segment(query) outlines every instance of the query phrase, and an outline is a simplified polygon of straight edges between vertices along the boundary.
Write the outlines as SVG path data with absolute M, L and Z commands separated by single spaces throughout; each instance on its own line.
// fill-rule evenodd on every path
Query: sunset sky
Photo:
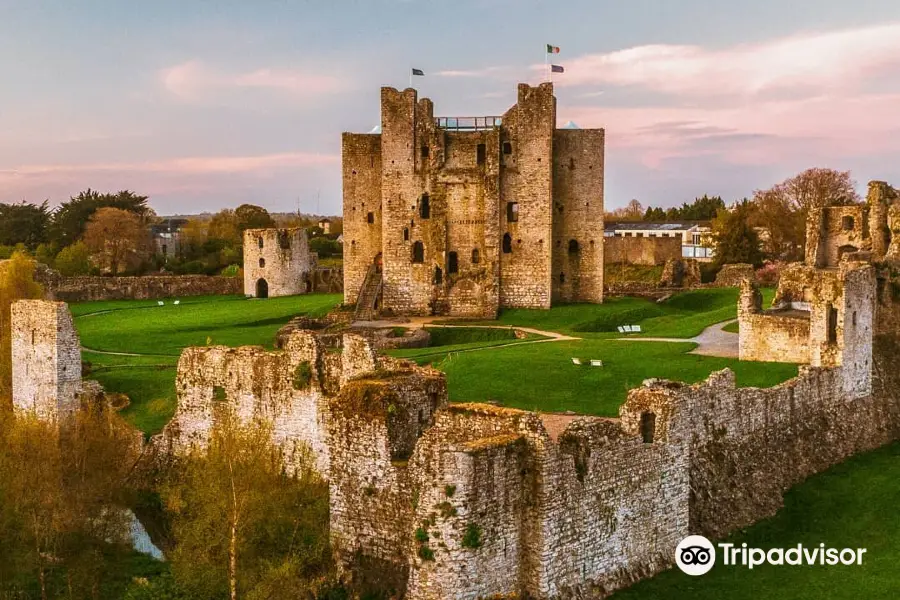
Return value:
M 104 190 L 132 189 L 149 197 L 158 214 L 193 213 L 251 202 L 279 211 L 340 213 L 340 132 L 371 130 L 379 121 L 379 86 L 407 87 L 410 66 L 426 72 L 414 81 L 420 95 L 433 98 L 437 116 L 501 115 L 515 101 L 517 81 L 541 82 L 545 43 L 562 47 L 553 60 L 567 71 L 555 77 L 559 125 L 571 120 L 583 127 L 604 127 L 607 132 L 606 203 L 612 209 L 635 197 L 645 204 L 671 206 L 707 193 L 735 200 L 811 166 L 851 169 L 861 188 L 872 178 L 900 183 L 900 2 L 893 0 L 758 0 L 742 3 L 713 0 L 556 0 L 486 0 L 172 1 L 0 0 L 0 202 L 49 200 L 55 205 L 86 187 Z

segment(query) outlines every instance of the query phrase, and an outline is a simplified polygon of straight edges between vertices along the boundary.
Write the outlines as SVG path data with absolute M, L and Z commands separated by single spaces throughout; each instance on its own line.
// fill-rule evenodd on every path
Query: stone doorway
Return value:
M 269 293 L 268 288 L 268 282 L 264 279 L 259 279 L 256 284 L 256 298 L 268 298 Z

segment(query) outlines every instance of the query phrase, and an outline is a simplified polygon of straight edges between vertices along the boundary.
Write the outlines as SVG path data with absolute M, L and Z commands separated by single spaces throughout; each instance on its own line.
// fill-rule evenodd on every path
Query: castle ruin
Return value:
M 556 129 L 556 103 L 550 82 L 535 87 L 519 83 L 517 103 L 501 116 L 475 117 L 435 117 L 431 99 L 418 99 L 415 89 L 381 88 L 381 133 L 343 133 L 344 297 L 347 304 L 358 304 L 360 317 L 372 317 L 380 311 L 397 314 L 495 317 L 500 307 L 549 308 L 554 301 L 603 302 L 603 220 L 604 130 Z
M 312 275 L 315 270 L 309 249 L 306 231 L 302 228 L 271 228 L 269 229 L 247 229 L 243 235 L 244 279 L 244 292 L 246 296 L 261 298 L 296 295 L 309 292 L 313 288 Z

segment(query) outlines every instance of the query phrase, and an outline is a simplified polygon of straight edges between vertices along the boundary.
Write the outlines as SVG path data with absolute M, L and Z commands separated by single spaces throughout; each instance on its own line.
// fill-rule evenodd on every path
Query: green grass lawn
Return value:
M 161 307 L 156 300 L 94 302 L 73 304 L 71 308 L 83 347 L 93 350 L 141 354 L 141 356 L 120 356 L 88 351 L 83 352 L 83 360 L 92 363 L 89 378 L 99 381 L 108 390 L 127 394 L 132 402 L 122 413 L 127 420 L 147 434 L 158 433 L 174 414 L 175 402 L 174 382 L 178 357 L 184 347 L 217 344 L 232 346 L 247 345 L 272 346 L 277 330 L 294 316 L 301 314 L 322 315 L 342 300 L 338 294 L 312 294 L 308 295 L 258 300 L 235 296 L 222 296 L 185 298 L 177 306 L 169 299 Z
M 711 372 L 729 367 L 735 371 L 739 386 L 769 387 L 797 375 L 797 365 L 749 362 L 687 354 L 696 344 L 684 343 L 631 342 L 597 339 L 520 345 L 465 352 L 466 346 L 442 348 L 439 354 L 428 348 L 394 352 L 422 363 L 429 362 L 446 373 L 451 401 L 462 402 L 494 400 L 511 407 L 552 412 L 569 410 L 585 414 L 615 416 L 629 389 L 640 386 L 644 379 L 658 377 L 693 383 L 705 379 Z M 573 356 L 587 362 L 591 359 L 602 359 L 604 367 L 572 364 Z
M 723 331 L 724 331 L 737 334 L 739 333 L 739 323 L 737 322 L 733 322 L 723 327 Z
M 711 325 L 736 318 L 739 292 L 736 288 L 712 288 L 678 293 L 662 303 L 640 298 L 609 298 L 602 304 L 571 304 L 555 306 L 548 310 L 522 309 L 502 310 L 497 321 L 478 321 L 479 324 L 501 324 L 555 331 L 581 337 L 593 337 L 597 334 L 617 334 L 617 326 L 641 324 L 643 336 L 685 338 L 694 337 Z M 774 289 L 766 288 L 762 290 L 765 306 L 772 301 Z M 455 323 L 463 324 L 468 321 L 456 320 Z
M 897 482 L 900 477 L 900 442 L 875 451 L 854 457 L 792 488 L 785 496 L 785 507 L 774 517 L 753 526 L 728 539 L 739 546 L 745 542 L 750 546 L 766 549 L 791 547 L 801 543 L 806 547 L 817 547 L 822 542 L 828 547 L 867 548 L 862 566 L 764 566 L 753 568 L 722 566 L 720 558 L 709 574 L 693 578 L 674 568 L 614 595 L 613 600 L 659 600 L 677 598 L 696 600 L 744 599 L 801 600 L 836 599 L 859 600 L 900 598 L 900 519 L 895 517 L 898 500 Z

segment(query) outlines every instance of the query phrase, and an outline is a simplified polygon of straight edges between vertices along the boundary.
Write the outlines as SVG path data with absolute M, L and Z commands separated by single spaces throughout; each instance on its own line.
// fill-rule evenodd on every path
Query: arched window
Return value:
M 264 242 L 262 237 L 260 235 L 257 240 L 258 246 L 258 248 L 262 249 L 264 246 Z
M 424 263 L 424 246 L 421 241 L 417 241 L 413 244 L 412 253 L 412 263 Z
M 565 282 L 565 274 L 562 272 L 560 272 L 559 278 L 559 282 L 560 284 L 564 284 Z
M 457 252 L 450 252 L 448 256 L 448 274 L 453 274 L 458 272 L 458 257 Z
M 443 270 L 439 267 L 435 267 L 433 281 L 434 285 L 438 285 L 442 284 L 443 278 Z
M 503 237 L 502 244 L 502 249 L 503 253 L 512 253 L 512 239 L 510 234 L 506 233 Z
M 570 254 L 578 253 L 579 251 L 579 245 L 577 241 L 573 239 L 569 241 L 568 250 Z
M 478 248 L 476 248 L 472 250 L 471 260 L 472 264 L 478 264 L 480 261 L 480 253 Z
M 266 263 L 264 258 L 260 258 L 259 261 L 259 266 L 260 268 L 264 268 Z
M 430 200 L 429 195 L 426 193 L 421 196 L 420 202 L 420 216 L 422 219 L 426 219 L 430 218 Z
M 368 212 L 367 215 L 367 223 L 370 224 L 374 224 L 375 220 L 373 212 Z
M 403 240 L 405 241 L 409 241 L 409 230 L 408 228 L 404 228 L 403 233 Z
M 507 222 L 518 222 L 518 202 L 507 202 Z
M 845 231 L 849 231 L 853 230 L 854 226 L 854 218 L 851 216 L 843 216 L 842 219 L 842 229 Z

